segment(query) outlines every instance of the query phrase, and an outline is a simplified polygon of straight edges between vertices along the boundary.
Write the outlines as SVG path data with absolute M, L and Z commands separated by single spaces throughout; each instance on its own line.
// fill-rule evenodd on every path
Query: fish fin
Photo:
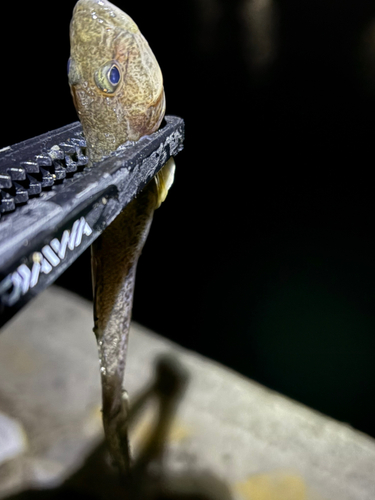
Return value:
M 155 176 L 155 180 L 157 191 L 157 203 L 155 208 L 159 208 L 166 198 L 169 190 L 172 185 L 174 181 L 175 169 L 175 162 L 173 157 L 171 157 L 159 172 Z

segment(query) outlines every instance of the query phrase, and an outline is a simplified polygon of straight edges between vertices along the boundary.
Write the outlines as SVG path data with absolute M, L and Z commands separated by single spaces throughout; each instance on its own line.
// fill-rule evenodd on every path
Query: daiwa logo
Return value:
M 83 216 L 75 221 L 70 231 L 65 229 L 60 240 L 55 237 L 49 244 L 44 246 L 40 252 L 34 252 L 31 257 L 31 265 L 21 264 L 16 271 L 8 275 L 0 284 L 0 296 L 1 302 L 7 306 L 12 306 L 24 295 L 31 289 L 36 286 L 39 281 L 41 274 L 49 274 L 53 268 L 58 266 L 65 257 L 68 249 L 73 250 L 81 245 L 83 235 L 90 236 L 93 231 Z

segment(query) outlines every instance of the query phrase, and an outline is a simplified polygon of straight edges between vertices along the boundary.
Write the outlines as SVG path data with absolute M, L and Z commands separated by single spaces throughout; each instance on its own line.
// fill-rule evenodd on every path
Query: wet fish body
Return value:
M 135 141 L 157 130 L 165 114 L 165 100 L 162 74 L 156 59 L 147 42 L 132 19 L 118 8 L 106 0 L 79 0 L 74 9 L 70 30 L 71 55 L 68 65 L 68 73 L 72 96 L 87 142 L 89 160 L 95 169 L 95 164 L 127 141 Z M 92 246 L 95 332 L 98 344 L 101 369 L 104 429 L 111 454 L 122 472 L 128 473 L 129 461 L 127 438 L 127 399 L 122 386 L 131 313 L 137 262 L 148 234 L 154 211 L 165 198 L 174 177 L 174 162 L 171 158 L 159 173 L 102 234 Z

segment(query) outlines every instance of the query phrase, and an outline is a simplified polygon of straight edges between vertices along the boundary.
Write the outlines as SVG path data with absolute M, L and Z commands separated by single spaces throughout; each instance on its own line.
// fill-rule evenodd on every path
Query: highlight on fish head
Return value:
M 162 74 L 157 61 L 147 42 L 132 19 L 124 12 L 106 0 L 79 0 L 75 6 L 70 27 L 70 37 L 71 53 L 68 65 L 68 77 L 74 103 L 87 141 L 89 158 L 94 162 L 109 154 L 127 141 L 137 141 L 142 136 L 151 134 L 158 129 L 165 113 L 165 100 Z

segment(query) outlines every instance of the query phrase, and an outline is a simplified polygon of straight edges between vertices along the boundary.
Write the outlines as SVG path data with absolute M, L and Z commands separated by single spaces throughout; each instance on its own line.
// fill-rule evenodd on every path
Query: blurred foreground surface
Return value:
M 330 500 L 373 499 L 375 495 L 375 441 L 365 435 L 275 393 L 218 364 L 180 347 L 133 323 L 130 340 L 125 383 L 133 409 L 143 406 L 145 410 L 131 430 L 133 453 L 146 489 L 145 498 L 264 500 Z M 0 498 L 64 498 L 68 495 L 99 499 L 120 497 L 116 475 L 109 465 L 106 455 L 101 423 L 99 367 L 95 340 L 92 331 L 92 303 L 59 288 L 51 287 L 33 302 L 0 333 Z M 163 402 L 154 397 L 155 361 L 162 355 L 168 355 L 185 376 L 186 389 Z

